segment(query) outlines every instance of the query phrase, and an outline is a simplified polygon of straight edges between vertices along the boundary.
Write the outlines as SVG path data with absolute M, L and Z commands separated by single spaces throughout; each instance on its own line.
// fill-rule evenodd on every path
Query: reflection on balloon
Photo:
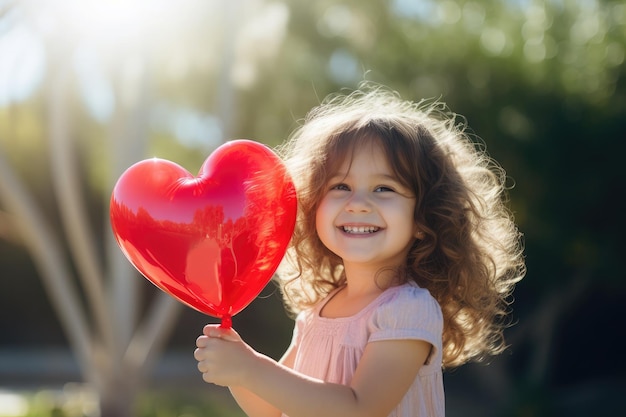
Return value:
M 296 195 L 293 183 L 280 159 L 267 146 L 248 140 L 235 140 L 220 146 L 205 161 L 196 177 L 175 163 L 162 159 L 153 159 L 141 161 L 127 169 L 118 180 L 111 195 L 110 216 L 113 232 L 122 251 L 132 264 L 149 280 L 161 289 L 185 304 L 201 312 L 221 319 L 224 327 L 230 327 L 231 317 L 243 310 L 265 287 L 278 267 L 293 233 L 296 216 Z

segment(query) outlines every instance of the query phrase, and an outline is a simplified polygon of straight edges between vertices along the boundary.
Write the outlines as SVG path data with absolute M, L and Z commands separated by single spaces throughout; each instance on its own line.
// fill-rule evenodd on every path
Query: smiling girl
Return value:
M 520 235 L 504 202 L 504 171 L 475 144 L 438 102 L 428 105 L 410 102 L 383 88 L 365 86 L 352 94 L 331 96 L 310 113 L 282 150 L 297 187 L 299 207 L 298 224 L 279 276 L 286 305 L 297 316 L 291 345 L 278 363 L 250 348 L 235 331 L 208 325 L 198 340 L 194 355 L 205 381 L 229 387 L 236 400 L 249 416 L 343 416 L 435 417 L 445 415 L 442 371 L 504 350 L 502 333 L 510 292 L 525 273 Z

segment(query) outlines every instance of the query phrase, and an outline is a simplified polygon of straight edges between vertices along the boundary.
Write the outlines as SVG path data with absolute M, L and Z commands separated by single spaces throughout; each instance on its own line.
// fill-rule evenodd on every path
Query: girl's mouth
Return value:
M 345 233 L 354 234 L 369 234 L 377 232 L 377 231 L 381 229 L 379 227 L 371 226 L 341 226 L 341 228 Z

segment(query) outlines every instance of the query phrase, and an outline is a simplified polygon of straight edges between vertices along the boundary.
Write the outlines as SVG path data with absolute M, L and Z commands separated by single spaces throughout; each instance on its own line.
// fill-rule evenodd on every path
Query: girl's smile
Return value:
M 316 216 L 317 232 L 324 245 L 343 259 L 344 266 L 348 267 L 352 264 L 374 268 L 395 267 L 401 265 L 416 236 L 417 231 L 413 218 L 415 206 L 415 197 L 395 176 L 380 145 L 373 139 L 364 146 L 359 146 L 354 152 L 342 165 L 337 173 L 329 181 L 326 194 L 319 205 Z
M 372 226 L 364 225 L 366 226 L 354 225 L 344 225 L 339 227 L 347 234 L 363 235 L 367 235 L 378 232 L 381 228 L 376 226 Z

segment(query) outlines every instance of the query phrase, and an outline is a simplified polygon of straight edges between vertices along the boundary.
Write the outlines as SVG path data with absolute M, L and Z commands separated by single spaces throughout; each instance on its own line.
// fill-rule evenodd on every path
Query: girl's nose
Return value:
M 364 192 L 354 191 L 346 203 L 346 210 L 349 212 L 369 212 L 371 209 L 370 203 L 367 197 Z

